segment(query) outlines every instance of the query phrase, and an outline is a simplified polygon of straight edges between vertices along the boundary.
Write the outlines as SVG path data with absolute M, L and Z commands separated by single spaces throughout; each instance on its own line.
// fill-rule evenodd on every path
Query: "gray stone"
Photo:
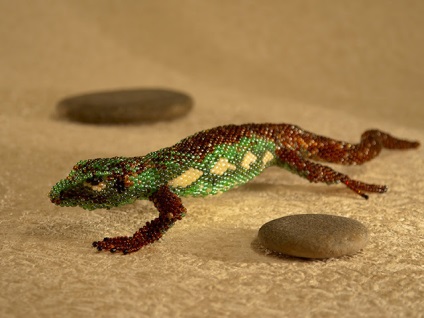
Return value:
M 263 246 L 273 251 L 293 256 L 307 258 L 330 258 L 353 254 L 363 248 L 368 243 L 368 232 L 366 227 L 361 223 L 355 220 L 349 218 L 331 215 L 319 214 L 301 214 L 288 216 L 273 220 L 263 225 L 259 230 L 258 237 Z
M 173 119 L 187 114 L 191 109 L 193 105 L 193 101 L 191 97 L 183 93 L 164 89 L 132 89 L 128 90 L 119 90 L 89 93 L 70 97 L 60 101 L 57 107 L 59 116 L 75 121 L 87 123 L 104 124 L 117 124 L 161 121 Z

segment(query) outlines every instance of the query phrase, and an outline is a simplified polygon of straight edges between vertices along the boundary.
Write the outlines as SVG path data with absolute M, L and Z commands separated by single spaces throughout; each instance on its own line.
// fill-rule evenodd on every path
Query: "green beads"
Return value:
M 174 187 L 171 189 L 177 194 L 183 196 L 202 196 L 218 194 L 245 183 L 257 176 L 267 167 L 274 162 L 275 143 L 262 139 L 253 137 L 249 138 L 245 137 L 235 144 L 224 144 L 216 146 L 213 152 L 206 155 L 202 161 L 193 161 L 189 163 L 189 167 L 203 173 L 190 184 L 186 186 Z M 180 176 L 189 169 L 183 171 L 180 170 Z
M 84 160 L 77 163 L 67 178 L 60 181 L 53 187 L 49 195 L 52 202 L 62 206 L 80 206 L 86 209 L 109 208 L 134 202 L 137 199 L 147 199 L 162 186 L 167 186 L 178 196 L 203 196 L 219 194 L 249 181 L 262 172 L 267 167 L 275 162 L 275 145 L 272 141 L 254 136 L 240 138 L 232 143 L 217 143 L 212 147 L 196 145 L 197 153 L 191 150 L 177 150 L 172 147 L 162 149 L 141 157 L 119 157 Z

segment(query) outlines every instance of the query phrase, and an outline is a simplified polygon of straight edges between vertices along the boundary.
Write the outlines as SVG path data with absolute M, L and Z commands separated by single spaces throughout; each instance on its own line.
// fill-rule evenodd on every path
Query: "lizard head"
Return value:
M 127 158 L 119 157 L 112 158 L 83 160 L 77 163 L 67 177 L 55 184 L 48 195 L 52 203 L 62 206 L 79 206 L 85 209 L 91 210 L 99 208 L 109 208 L 134 202 L 137 198 L 136 192 L 134 188 L 134 176 L 140 168 L 135 160 L 132 161 Z

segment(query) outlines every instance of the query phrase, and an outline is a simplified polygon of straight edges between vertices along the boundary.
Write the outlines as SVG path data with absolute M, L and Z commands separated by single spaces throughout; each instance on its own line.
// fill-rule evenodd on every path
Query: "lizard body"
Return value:
M 366 192 L 384 193 L 387 186 L 367 184 L 353 179 L 315 161 L 322 161 L 350 165 L 363 163 L 377 156 L 382 148 L 397 149 L 406 149 L 419 147 L 419 143 L 395 138 L 386 133 L 376 130 L 368 130 L 361 137 L 360 143 L 354 144 L 335 140 L 308 132 L 296 126 L 287 124 L 246 124 L 222 126 L 202 131 L 184 139 L 173 146 L 156 151 L 140 157 L 119 157 L 84 160 L 77 163 L 67 178 L 60 181 L 53 187 L 49 195 L 52 202 L 61 206 L 80 206 L 85 209 L 110 208 L 131 203 L 138 199 L 149 199 L 159 211 L 159 217 L 149 222 L 130 237 L 107 238 L 92 244 L 99 250 L 121 251 L 125 254 L 136 251 L 142 247 L 159 239 L 174 223 L 185 215 L 186 210 L 179 197 L 190 196 L 202 196 L 218 194 L 245 183 L 252 179 L 269 166 L 276 165 L 295 173 L 313 182 L 342 183 L 363 197 L 368 198 Z

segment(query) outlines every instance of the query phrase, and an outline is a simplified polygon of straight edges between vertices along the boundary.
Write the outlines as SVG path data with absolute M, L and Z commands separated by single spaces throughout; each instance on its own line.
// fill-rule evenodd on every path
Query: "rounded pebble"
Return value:
M 288 216 L 273 220 L 263 225 L 259 230 L 258 237 L 263 246 L 273 251 L 292 256 L 307 258 L 333 258 L 353 254 L 365 247 L 368 241 L 368 232 L 366 227 L 361 223 L 355 220 L 349 218 L 331 215 L 321 214 L 301 214 Z
M 147 122 L 152 122 L 173 119 L 187 114 L 191 109 L 193 105 L 192 97 L 180 92 L 162 89 L 131 89 L 129 90 L 119 90 L 89 93 L 70 97 L 62 100 L 58 103 L 57 108 L 59 116 L 75 121 L 87 123 L 104 124 L 117 124 Z

